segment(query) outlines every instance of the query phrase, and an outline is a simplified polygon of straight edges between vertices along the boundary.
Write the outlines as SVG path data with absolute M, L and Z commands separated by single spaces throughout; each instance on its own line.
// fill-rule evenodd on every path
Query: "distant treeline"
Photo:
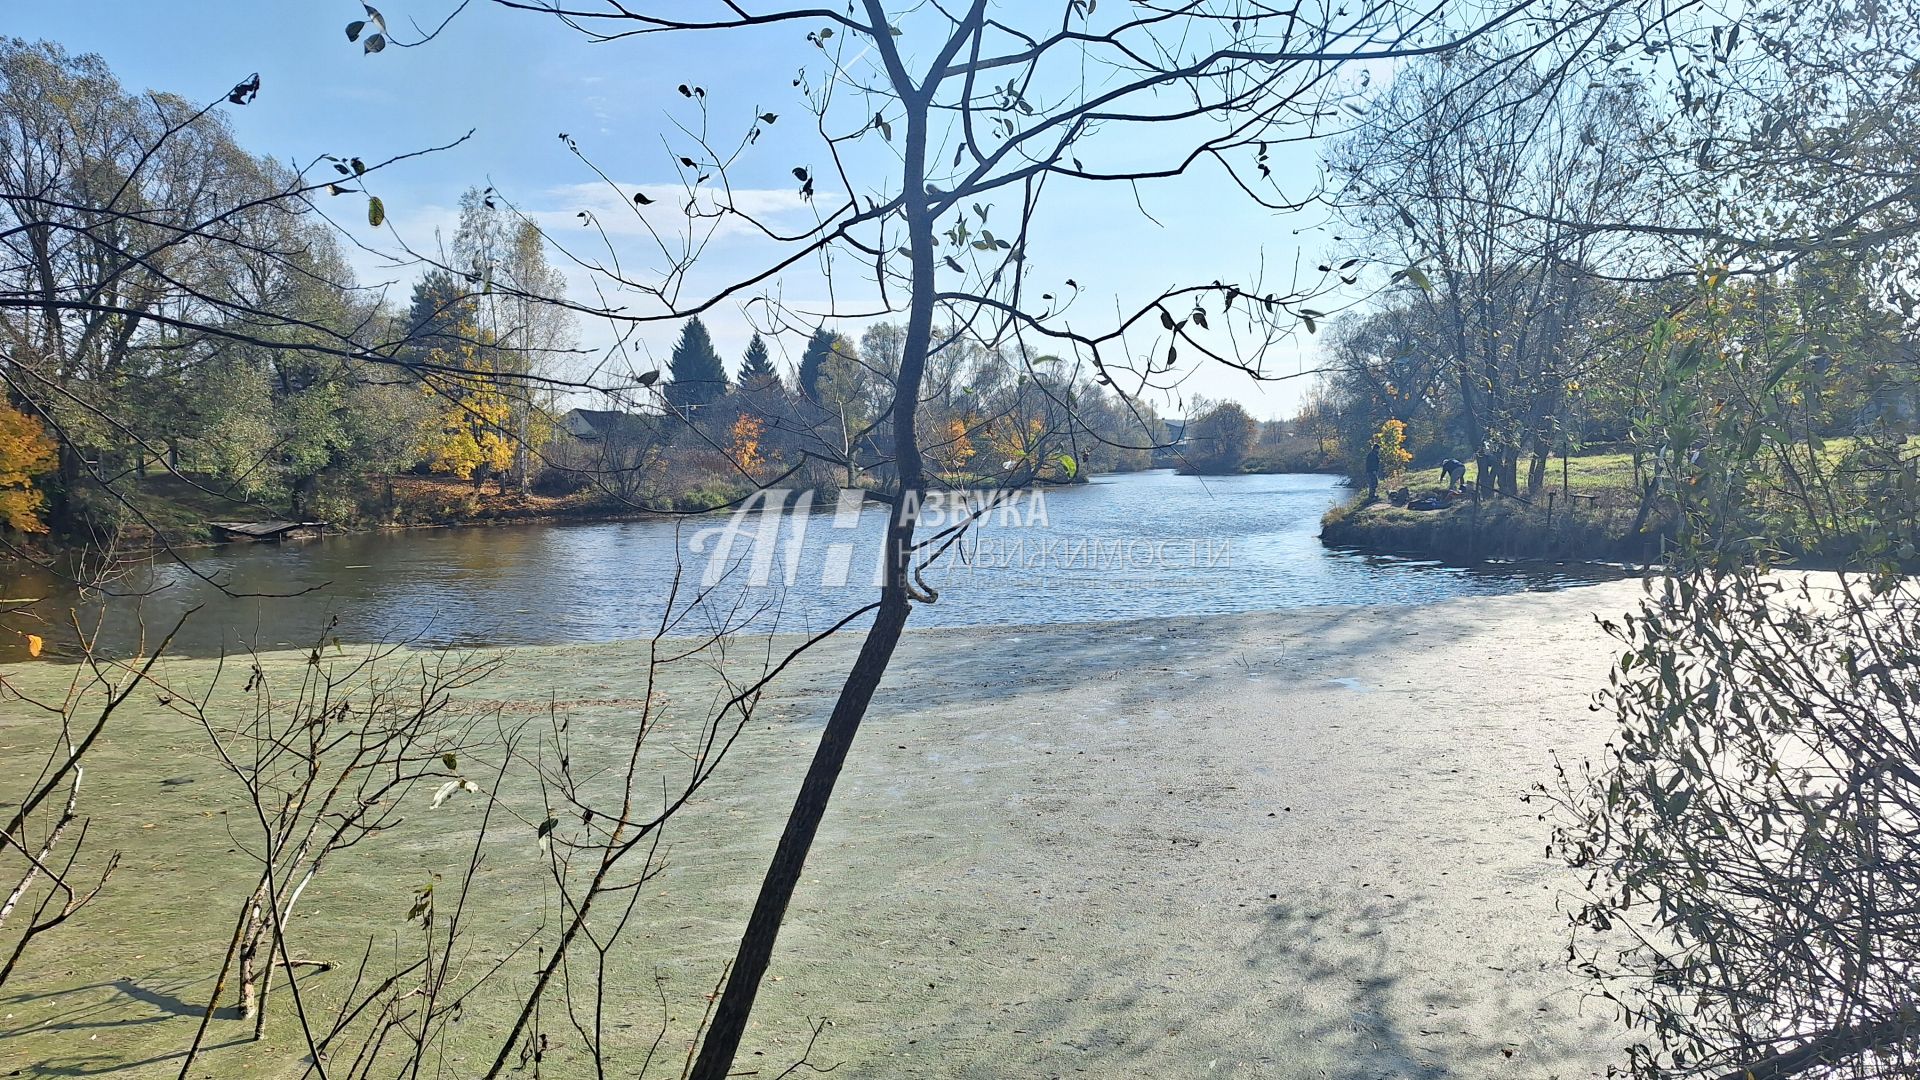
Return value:
M 823 328 L 787 329 L 800 359 L 788 369 L 757 334 L 736 364 L 722 360 L 700 319 L 686 321 L 664 371 L 586 353 L 542 231 L 489 190 L 468 190 L 446 251 L 429 259 L 404 306 L 355 280 L 332 229 L 314 211 L 365 199 L 375 225 L 385 209 L 365 192 L 360 159 L 336 160 L 337 183 L 291 198 L 302 182 L 281 165 L 242 149 L 222 116 L 166 94 L 127 92 L 97 57 L 69 55 L 54 44 L 0 41 L 0 169 L 19 198 L 0 203 L 0 291 L 21 301 L 0 308 L 0 526 L 16 534 L 49 531 L 94 542 L 203 513 L 277 513 L 349 524 L 403 517 L 390 477 L 413 474 L 602 506 L 675 509 L 716 504 L 764 482 L 863 485 L 883 480 L 889 467 L 891 396 L 905 333 L 897 324 L 874 323 L 854 338 Z M 991 349 L 957 327 L 931 358 L 916 434 L 944 483 L 1067 482 L 1097 471 L 1145 468 L 1174 440 L 1151 408 L 1125 401 L 1076 364 L 1006 345 Z

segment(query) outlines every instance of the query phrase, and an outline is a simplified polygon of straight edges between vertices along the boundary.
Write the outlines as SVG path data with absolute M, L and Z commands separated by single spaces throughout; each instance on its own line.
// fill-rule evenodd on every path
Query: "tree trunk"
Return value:
M 906 593 L 889 585 L 880 609 L 839 696 L 784 829 L 741 940 L 722 995 L 691 1075 L 692 1080 L 724 1080 L 730 1070 L 761 983 L 770 962 L 777 936 L 838 777 L 872 697 L 886 671 L 910 611 Z
M 903 200 L 912 265 L 912 285 L 906 335 L 894 397 L 892 425 L 899 476 L 885 540 L 886 578 L 877 615 L 833 709 L 766 874 L 723 991 L 689 1080 L 725 1080 L 732 1066 L 787 909 L 852 742 L 894 652 L 910 612 L 914 526 L 923 478 L 923 462 L 916 435 L 916 416 L 925 364 L 931 345 L 935 282 L 933 215 L 926 186 L 927 115 L 932 91 L 914 90 L 892 49 L 882 51 L 893 81 L 903 89 L 906 122 Z M 884 14 L 869 0 L 869 12 L 884 25 Z M 985 3 L 976 0 L 969 20 L 980 17 Z
M 1551 447 L 1544 444 L 1536 444 L 1531 456 L 1527 473 L 1526 490 L 1528 497 L 1535 497 L 1544 486 L 1547 465 L 1551 454 Z
M 1510 445 L 1500 448 L 1496 484 L 1501 492 L 1510 496 L 1519 496 L 1518 473 L 1519 449 Z

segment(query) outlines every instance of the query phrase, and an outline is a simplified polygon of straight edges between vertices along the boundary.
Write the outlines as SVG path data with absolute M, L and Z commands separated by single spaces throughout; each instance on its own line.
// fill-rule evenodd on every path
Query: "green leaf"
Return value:
M 1077 462 L 1073 456 L 1064 453 L 1058 456 L 1058 461 L 1069 480 L 1077 476 Z
M 381 226 L 385 219 L 385 212 L 383 202 L 377 197 L 370 196 L 368 206 L 368 221 L 371 226 L 377 228 Z
M 1424 271 L 1416 267 L 1408 267 L 1404 272 L 1407 279 L 1423 291 L 1431 292 L 1433 287 L 1431 281 Z

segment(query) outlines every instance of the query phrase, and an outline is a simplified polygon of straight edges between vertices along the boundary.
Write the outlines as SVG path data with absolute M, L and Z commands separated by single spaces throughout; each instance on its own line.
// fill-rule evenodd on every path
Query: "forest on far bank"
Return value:
M 464 193 L 456 230 L 407 296 L 356 280 L 335 228 L 275 195 L 294 181 L 287 168 L 240 146 L 222 115 L 163 91 L 132 92 L 96 56 L 72 55 L 56 44 L 0 41 L 0 170 L 9 190 L 43 193 L 55 208 L 13 200 L 0 207 L 10 293 L 89 296 L 87 311 L 0 309 L 0 341 L 10 358 L 7 395 L 0 403 L 0 532 L 111 547 L 119 538 L 196 539 L 209 519 L 286 516 L 346 526 L 582 513 L 680 512 L 726 506 L 762 486 L 882 486 L 888 479 L 892 395 L 906 327 L 883 319 L 853 333 L 785 324 L 754 335 L 739 358 L 722 358 L 699 317 L 688 318 L 664 363 L 626 342 L 599 352 L 583 348 L 566 284 L 538 227 L 488 188 Z M 1278 464 L 1287 424 L 1259 425 L 1236 404 L 1194 402 L 1196 441 L 1182 442 L 1145 401 L 1122 398 L 1082 365 L 956 332 L 930 363 L 916 425 L 931 468 L 946 484 L 1016 486 L 1161 465 L 1217 473 Z M 357 193 L 365 162 L 333 161 L 332 197 Z M 204 213 L 210 226 L 181 236 L 175 223 Z M 122 252 L 152 250 L 94 283 Z

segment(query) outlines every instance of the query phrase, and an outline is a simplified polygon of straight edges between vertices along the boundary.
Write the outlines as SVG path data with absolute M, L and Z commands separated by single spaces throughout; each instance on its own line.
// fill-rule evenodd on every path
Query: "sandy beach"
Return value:
M 863 729 L 789 919 L 744 1052 L 776 1075 L 808 1041 L 810 1019 L 830 1018 L 811 1060 L 852 1077 L 1241 1076 L 1252 1077 L 1599 1077 L 1622 1038 L 1611 1014 L 1565 967 L 1565 891 L 1578 884 L 1545 854 L 1547 828 L 1519 797 L 1550 774 L 1553 752 L 1575 761 L 1598 750 L 1609 727 L 1586 707 L 1614 652 L 1593 617 L 1627 611 L 1640 585 L 1628 582 L 1401 608 L 1350 608 L 1011 629 L 911 632 Z M 143 713 L 101 760 L 91 805 L 101 840 L 128 848 L 127 889 L 111 891 L 91 917 L 116 930 L 84 942 L 76 929 L 40 974 L 1 995 L 0 1073 L 162 1075 L 207 987 L 229 916 L 172 922 L 160 916 L 209 888 L 173 854 L 223 799 L 215 781 L 160 789 L 159 778 L 198 768 L 192 734 Z M 732 946 L 853 640 L 811 655 L 763 708 L 730 766 L 671 833 L 672 862 L 627 946 L 636 1002 L 653 997 L 652 974 L 668 974 L 676 1032 L 693 1018 Z M 515 649 L 485 694 L 523 703 L 561 687 L 577 717 L 613 725 L 635 688 L 631 646 Z M 345 866 L 314 902 L 316 921 L 349 920 L 352 899 L 403 906 L 406 889 L 371 887 L 398 869 Z M 11 716 L 1 723 L 12 782 L 29 732 Z M 22 685 L 50 687 L 61 670 L 48 664 L 7 669 Z M 206 1076 L 235 1074 L 244 1047 L 210 1057 Z M 659 1021 L 658 1002 L 629 1021 L 643 1044 Z M 438 857 L 425 847 L 407 850 L 412 874 Z M 247 864 L 230 854 L 232 881 L 244 880 Z M 281 1075 L 256 1057 L 250 1075 Z

